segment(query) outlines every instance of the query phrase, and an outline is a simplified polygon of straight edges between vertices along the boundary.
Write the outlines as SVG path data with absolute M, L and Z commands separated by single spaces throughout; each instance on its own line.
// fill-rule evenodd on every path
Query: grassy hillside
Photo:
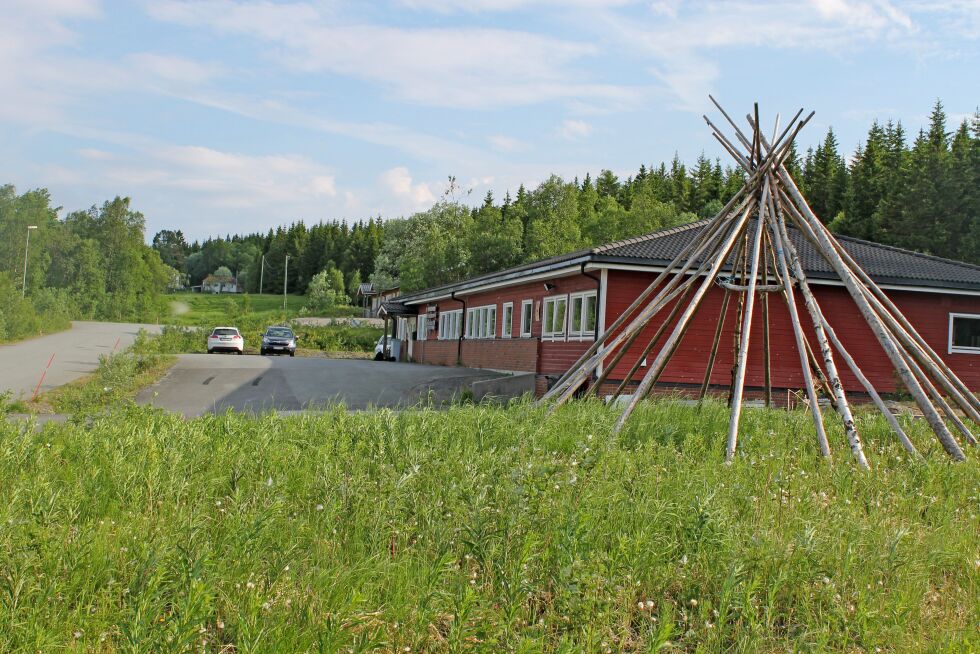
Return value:
M 968 652 L 980 649 L 980 557 L 977 539 L 980 467 L 975 449 L 966 463 L 952 466 L 917 426 L 911 428 L 928 457 L 924 464 L 909 460 L 878 418 L 859 417 L 874 472 L 862 474 L 850 463 L 841 433 L 833 432 L 838 453 L 833 466 L 817 459 L 806 413 L 747 410 L 742 454 L 732 467 L 721 463 L 727 410 L 716 404 L 702 410 L 665 403 L 643 407 L 620 437 L 607 435 L 615 416 L 600 405 L 574 405 L 550 417 L 524 404 L 505 409 L 463 406 L 446 412 L 416 411 L 251 418 L 231 415 L 188 421 L 139 408 L 81 425 L 49 426 L 42 432 L 0 422 L 0 651 L 207 652 L 605 652 L 702 651 Z
M 256 294 L 242 295 L 199 293 L 181 293 L 166 296 L 172 313 L 166 322 L 177 325 L 194 326 L 201 324 L 209 324 L 213 326 L 223 325 L 243 315 L 249 314 L 255 318 L 273 323 L 283 320 L 283 295 Z M 306 301 L 304 296 L 286 295 L 286 318 L 295 318 Z

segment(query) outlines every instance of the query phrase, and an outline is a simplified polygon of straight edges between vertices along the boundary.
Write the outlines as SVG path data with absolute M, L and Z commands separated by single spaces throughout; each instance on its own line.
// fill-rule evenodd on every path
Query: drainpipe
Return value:
M 458 338 L 457 359 L 457 365 L 462 365 L 462 342 L 465 334 L 467 306 L 465 300 L 457 299 L 456 296 L 456 291 L 451 292 L 451 299 L 462 304 L 462 310 L 460 324 L 460 333 Z
M 581 264 L 581 274 L 595 281 L 597 293 L 596 298 L 596 309 L 597 313 L 594 330 L 594 338 L 598 341 L 599 333 L 599 318 L 598 314 L 601 303 L 601 279 L 593 274 L 586 272 L 586 263 L 584 260 Z

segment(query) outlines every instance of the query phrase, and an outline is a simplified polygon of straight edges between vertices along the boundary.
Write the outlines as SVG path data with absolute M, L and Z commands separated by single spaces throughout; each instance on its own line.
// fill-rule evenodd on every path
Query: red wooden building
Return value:
M 404 340 L 400 351 L 412 361 L 535 373 L 539 395 L 585 351 L 595 337 L 616 319 L 686 244 L 699 236 L 707 221 L 703 221 L 564 255 L 400 297 L 387 305 L 388 315 L 398 316 L 396 337 Z M 920 333 L 972 390 L 980 390 L 980 267 L 841 236 L 840 243 L 891 298 Z M 897 379 L 887 358 L 835 273 L 795 229 L 789 230 L 820 306 L 842 341 L 879 392 L 895 392 Z M 721 307 L 722 288 L 713 287 L 660 380 L 660 387 L 699 388 L 702 382 Z M 769 303 L 773 388 L 798 390 L 801 386 L 800 362 L 784 301 L 774 294 Z M 662 311 L 609 377 L 609 383 L 618 385 L 670 310 Z M 720 348 L 711 380 L 713 389 L 728 388 L 733 362 L 733 348 Z M 761 389 L 763 383 L 762 348 L 751 347 L 746 386 Z M 735 314 L 730 308 L 723 329 L 722 343 L 734 344 Z M 845 389 L 859 393 L 864 390 L 845 366 L 840 366 Z M 751 343 L 761 343 L 761 314 L 755 313 Z M 815 344 L 809 322 L 804 319 L 811 345 Z M 638 383 L 646 368 L 641 367 L 631 382 Z M 798 294 L 801 316 L 808 316 Z

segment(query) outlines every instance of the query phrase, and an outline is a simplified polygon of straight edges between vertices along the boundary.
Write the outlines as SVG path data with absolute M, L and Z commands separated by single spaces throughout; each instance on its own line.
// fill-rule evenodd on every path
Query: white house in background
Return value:
M 210 275 L 202 282 L 201 291 L 205 293 L 237 293 L 241 292 L 236 278 L 221 278 Z

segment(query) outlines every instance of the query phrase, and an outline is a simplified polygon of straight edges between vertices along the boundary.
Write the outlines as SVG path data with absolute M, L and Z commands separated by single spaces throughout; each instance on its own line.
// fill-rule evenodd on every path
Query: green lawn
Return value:
M 255 294 L 240 295 L 197 293 L 181 293 L 166 296 L 171 310 L 167 323 L 188 326 L 206 323 L 216 326 L 224 325 L 245 314 L 250 314 L 257 319 L 274 322 L 283 320 L 283 295 Z M 303 296 L 287 295 L 285 317 L 295 318 L 307 300 Z
M 974 652 L 980 650 L 980 556 L 977 539 L 980 505 L 980 461 L 974 448 L 964 464 L 951 464 L 916 421 L 909 428 L 926 456 L 924 464 L 910 460 L 878 417 L 858 416 L 873 472 L 863 473 L 852 464 L 840 429 L 830 428 L 837 454 L 833 465 L 817 458 L 808 413 L 747 409 L 737 462 L 722 464 L 728 409 L 715 403 L 701 410 L 665 402 L 642 406 L 620 436 L 609 436 L 615 414 L 599 404 L 573 404 L 550 416 L 524 403 L 505 409 L 462 406 L 447 411 L 361 412 L 287 417 L 226 415 L 187 421 L 147 409 L 124 409 L 86 425 L 49 425 L 41 432 L 0 421 L 0 652 L 655 652 Z

